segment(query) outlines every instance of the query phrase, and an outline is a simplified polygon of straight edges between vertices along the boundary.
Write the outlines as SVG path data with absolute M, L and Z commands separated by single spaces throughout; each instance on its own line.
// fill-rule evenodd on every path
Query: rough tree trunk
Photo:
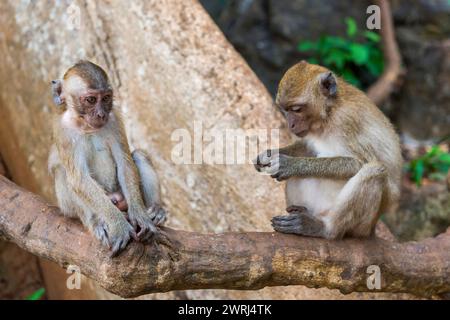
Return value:
M 48 204 L 40 197 L 19 187 L 5 178 L 0 177 L 0 205 L 3 209 L 0 213 L 0 237 L 15 243 L 29 252 L 56 262 L 69 270 L 76 265 L 81 273 L 94 280 L 105 289 L 122 297 L 137 297 L 149 293 L 159 293 L 177 290 L 210 288 L 227 289 L 254 290 L 266 287 L 300 284 L 311 288 L 322 287 L 337 289 L 344 293 L 355 292 L 369 292 L 375 288 L 368 288 L 374 277 L 368 278 L 369 266 L 380 268 L 380 286 L 375 292 L 406 292 L 429 298 L 445 296 L 450 292 L 450 229 L 436 237 L 417 242 L 398 243 L 382 223 L 378 223 L 376 232 L 378 236 L 373 239 L 346 239 L 335 241 L 311 237 L 302 237 L 274 232 L 229 232 L 209 234 L 176 230 L 164 227 L 161 234 L 149 243 L 131 243 L 119 256 L 112 258 L 110 251 L 89 235 L 80 223 L 63 217 L 57 207 Z
M 132 146 L 150 151 L 161 178 L 165 203 L 171 215 L 167 224 L 173 228 L 205 232 L 270 230 L 269 218 L 284 211 L 284 199 L 281 185 L 264 176 L 257 175 L 251 165 L 175 165 L 171 160 L 172 147 L 171 134 L 175 129 L 185 128 L 192 132 L 193 120 L 202 121 L 205 130 L 215 128 L 278 128 L 281 122 L 264 87 L 224 37 L 198 3 L 194 0 L 146 1 L 101 1 L 19 2 L 11 0 L 0 3 L 0 138 L 1 150 L 13 180 L 29 190 L 54 201 L 53 187 L 46 168 L 46 161 L 50 143 L 49 115 L 54 112 L 49 91 L 49 83 L 78 59 L 87 58 L 104 66 L 112 79 L 120 106 L 124 114 L 129 140 Z M 355 294 L 344 296 L 335 291 L 324 289 L 315 290 L 297 286 L 273 288 L 250 292 L 215 290 L 187 291 L 145 296 L 149 298 L 262 298 L 387 298 L 408 297 L 407 295 L 375 294 Z M 92 281 L 85 279 L 80 290 L 66 290 L 66 272 L 53 264 L 42 260 L 41 265 L 50 298 L 111 298 L 116 297 L 101 289 Z M 78 10 L 80 14 L 80 28 L 76 28 Z
M 42 279 L 39 268 L 38 258 L 29 252 L 22 250 L 16 245 L 10 242 L 0 241 L 0 300 L 7 299 L 23 299 L 25 298 L 43 286 Z M 3 163 L 3 161 L 0 154 L 0 176 L 9 176 Z

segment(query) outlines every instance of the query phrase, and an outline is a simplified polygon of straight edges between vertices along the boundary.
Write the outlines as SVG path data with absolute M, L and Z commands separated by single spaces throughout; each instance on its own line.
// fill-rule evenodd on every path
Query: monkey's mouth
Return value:
M 309 132 L 309 130 L 307 129 L 303 130 L 294 132 L 291 133 L 295 134 L 298 137 L 305 137 Z
M 94 120 L 94 121 L 87 119 L 85 119 L 86 124 L 88 125 L 90 129 L 94 130 L 98 130 L 102 128 L 107 122 L 107 120 L 97 121 Z

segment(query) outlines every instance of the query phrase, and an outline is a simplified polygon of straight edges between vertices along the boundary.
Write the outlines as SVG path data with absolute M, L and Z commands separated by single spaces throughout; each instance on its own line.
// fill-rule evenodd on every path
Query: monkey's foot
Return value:
M 152 219 L 153 223 L 157 226 L 163 225 L 165 222 L 167 218 L 167 214 L 165 210 L 160 205 L 156 204 L 154 205 L 153 205 L 147 210 L 150 215 L 150 219 Z
M 287 208 L 287 211 L 291 213 L 287 215 L 276 216 L 271 220 L 274 230 L 278 232 L 285 233 L 295 234 L 314 237 L 322 237 L 324 232 L 324 225 L 322 221 L 308 214 L 305 207 L 300 207 L 292 206 Z
M 128 218 L 130 222 L 134 229 L 137 233 L 137 241 L 143 241 L 148 240 L 154 236 L 158 231 L 148 211 L 144 209 L 145 210 L 128 210 Z
M 136 238 L 135 232 L 132 226 L 124 219 L 123 220 L 119 220 L 114 223 L 109 224 L 104 221 L 101 221 L 94 226 L 94 236 L 104 245 L 110 248 L 111 252 L 111 257 L 115 256 L 123 250 L 127 245 L 131 238 Z
M 294 213 L 292 214 L 298 213 L 296 214 L 303 213 L 307 213 L 307 208 L 303 206 L 292 205 L 288 207 L 287 206 L 286 211 L 289 213 Z

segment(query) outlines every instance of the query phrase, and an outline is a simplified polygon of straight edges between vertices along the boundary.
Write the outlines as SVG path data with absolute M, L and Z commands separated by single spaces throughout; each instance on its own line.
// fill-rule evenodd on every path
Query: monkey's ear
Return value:
M 62 95 L 62 81 L 60 80 L 52 80 L 51 84 L 52 86 L 52 94 L 54 103 L 58 106 L 60 106 L 64 104 L 65 102 L 65 100 L 63 96 Z
M 327 72 L 321 73 L 319 76 L 319 80 L 320 90 L 325 96 L 330 97 L 335 97 L 337 93 L 337 81 L 335 76 L 332 72 L 328 71 Z

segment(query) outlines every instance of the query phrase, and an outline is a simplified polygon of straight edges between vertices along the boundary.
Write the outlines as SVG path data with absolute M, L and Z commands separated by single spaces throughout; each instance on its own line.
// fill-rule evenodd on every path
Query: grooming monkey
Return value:
M 343 236 L 366 237 L 373 235 L 375 225 L 380 215 L 394 207 L 399 197 L 402 162 L 398 137 L 389 121 L 364 93 L 344 81 L 325 68 L 302 61 L 289 69 L 280 82 L 275 103 L 286 119 L 290 131 L 299 139 L 293 144 L 278 150 L 268 150 L 260 154 L 255 161 L 256 170 L 266 172 L 279 181 L 287 180 L 285 191 L 288 215 L 275 216 L 272 220 L 273 228 L 278 232 L 333 239 L 342 238 Z
M 163 224 L 166 219 L 166 212 L 161 206 L 159 181 L 148 157 L 142 150 L 135 150 L 131 155 L 120 115 L 113 109 L 113 92 L 106 73 L 101 67 L 88 61 L 80 61 L 66 71 L 62 80 L 52 81 L 52 90 L 54 102 L 63 109 L 63 113 L 56 116 L 53 125 L 54 144 L 51 149 L 49 160 L 49 170 L 54 177 L 56 195 L 60 209 L 66 216 L 79 218 L 88 229 L 105 245 L 110 247 L 113 256 L 125 248 L 131 237 L 137 240 L 147 240 L 158 232 L 156 226 Z

